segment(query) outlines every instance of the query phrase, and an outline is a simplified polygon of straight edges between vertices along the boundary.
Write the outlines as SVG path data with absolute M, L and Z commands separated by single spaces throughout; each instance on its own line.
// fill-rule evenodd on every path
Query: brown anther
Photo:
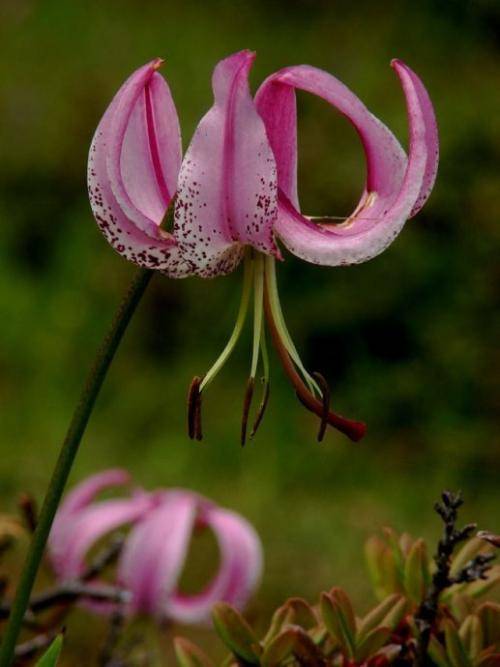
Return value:
M 257 412 L 252 429 L 250 435 L 251 440 L 255 435 L 261 423 L 265 413 L 267 406 L 269 398 L 270 392 L 270 386 L 269 381 L 262 377 L 263 386 L 264 386 L 262 399 Z
M 201 411 L 202 405 L 202 396 L 201 391 L 198 395 L 197 406 L 195 417 L 195 439 L 200 442 L 203 438 L 202 425 Z
M 37 522 L 37 511 L 36 502 L 34 498 L 31 494 L 26 493 L 22 493 L 18 501 L 18 505 L 26 526 L 30 532 L 34 532 L 36 528 Z
M 321 390 L 322 396 L 323 409 L 321 417 L 320 425 L 317 436 L 318 443 L 323 441 L 328 423 L 328 419 L 330 408 L 330 396 L 331 394 L 329 385 L 323 376 L 318 372 L 313 372 L 312 376 L 317 382 Z
M 249 377 L 247 383 L 244 397 L 241 427 L 241 446 L 245 446 L 246 442 L 248 419 L 254 391 L 254 386 L 255 382 L 253 377 Z
M 200 376 L 195 376 L 192 381 L 189 388 L 187 401 L 188 405 L 188 434 L 191 439 L 202 440 L 201 411 L 201 396 L 200 387 L 202 380 Z

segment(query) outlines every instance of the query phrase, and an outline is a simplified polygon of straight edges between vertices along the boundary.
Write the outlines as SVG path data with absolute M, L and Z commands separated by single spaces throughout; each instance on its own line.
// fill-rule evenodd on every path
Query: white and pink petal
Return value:
M 141 266 L 165 271 L 175 277 L 182 277 L 190 273 L 190 266 L 182 258 L 171 235 L 160 227 L 175 190 L 180 160 L 180 136 L 177 116 L 167 84 L 157 72 L 159 61 L 155 60 L 137 70 L 122 86 L 107 109 L 98 126 L 91 144 L 88 165 L 88 190 L 93 213 L 99 227 L 115 250 L 128 259 Z
M 56 540 L 52 537 L 49 541 L 49 549 L 51 561 L 59 578 L 64 579 L 70 579 L 80 576 L 86 565 L 86 558 L 90 550 L 99 540 L 118 528 L 132 524 L 145 515 L 152 508 L 152 501 L 150 495 L 140 491 L 129 498 L 108 500 L 97 502 L 69 515 L 61 517 Z
M 174 235 L 185 257 L 195 268 L 195 272 L 206 278 L 231 271 L 241 259 L 243 246 L 250 245 L 265 253 L 277 254 L 273 236 L 273 226 L 277 213 L 277 182 L 275 161 L 262 120 L 258 114 L 249 90 L 248 75 L 255 55 L 247 51 L 242 51 L 223 60 L 216 66 L 213 77 L 214 105 L 199 123 L 181 166 L 177 192 L 174 227 Z
M 196 517 L 198 501 L 195 494 L 174 491 L 165 493 L 162 500 L 134 529 L 128 538 L 120 559 L 118 574 L 118 580 L 131 594 L 130 612 L 134 614 L 150 614 L 159 619 L 163 618 L 166 604 L 176 587 L 184 565 Z

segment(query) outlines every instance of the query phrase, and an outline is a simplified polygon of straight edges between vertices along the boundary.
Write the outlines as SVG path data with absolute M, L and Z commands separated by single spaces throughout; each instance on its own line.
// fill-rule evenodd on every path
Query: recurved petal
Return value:
M 144 232 L 149 233 L 160 224 L 175 191 L 181 160 L 180 130 L 176 110 L 167 83 L 157 71 L 162 60 L 155 60 L 139 69 L 128 79 L 115 98 L 107 151 L 107 165 L 112 191 L 125 213 Z
M 175 190 L 180 160 L 180 138 L 176 113 L 167 84 L 157 72 L 159 61 L 153 61 L 138 70 L 123 84 L 103 116 L 92 140 L 88 164 L 88 185 L 90 201 L 94 216 L 102 232 L 113 247 L 126 258 L 144 267 L 161 269 L 179 278 L 189 273 L 189 265 L 182 260 L 173 238 L 159 227 Z
M 201 120 L 181 165 L 175 214 L 174 235 L 184 255 L 195 266 L 195 270 L 200 276 L 209 277 L 231 271 L 240 259 L 242 246 L 248 244 L 265 253 L 277 253 L 272 228 L 277 212 L 277 182 L 275 161 L 262 120 L 258 114 L 249 89 L 248 74 L 255 55 L 247 51 L 242 51 L 223 60 L 216 66 L 213 77 L 214 105 Z
M 210 506 L 202 515 L 202 519 L 214 533 L 218 542 L 220 555 L 220 563 L 218 572 L 210 584 L 198 595 L 186 595 L 176 592 L 167 600 L 166 616 L 184 623 L 194 623 L 209 620 L 212 606 L 219 601 L 224 601 L 237 607 L 243 607 L 259 582 L 262 571 L 262 550 L 259 538 L 252 526 L 242 516 L 227 510 Z
M 49 547 L 52 553 L 63 553 L 66 547 L 68 526 L 71 527 L 73 515 L 88 506 L 101 491 L 111 487 L 124 485 L 130 483 L 130 476 L 127 471 L 120 469 L 110 469 L 91 476 L 76 486 L 72 491 L 68 493 L 61 505 L 56 515 L 49 537 Z
M 80 575 L 85 566 L 85 558 L 88 552 L 95 543 L 107 534 L 121 526 L 135 522 L 152 508 L 152 500 L 151 496 L 140 491 L 130 498 L 102 501 L 87 506 L 62 518 L 56 541 L 52 538 L 49 542 L 50 557 L 58 577 L 62 579 L 70 579 Z
M 130 483 L 131 479 L 130 475 L 127 470 L 116 468 L 118 469 L 109 469 L 93 475 L 87 478 L 82 482 L 75 486 L 73 490 L 67 494 L 57 513 L 58 518 L 67 515 L 84 508 L 91 503 L 100 492 L 111 487 L 120 486 Z
M 267 103 L 262 107 L 268 114 L 272 112 L 272 96 L 276 96 L 276 86 L 285 85 L 305 90 L 323 98 L 343 113 L 355 127 L 362 141 L 367 163 L 367 182 L 361 199 L 354 213 L 341 225 L 316 224 L 299 213 L 284 191 L 280 196 L 279 214 L 275 228 L 278 235 L 292 252 L 310 262 L 327 265 L 339 265 L 363 262 L 382 252 L 394 239 L 412 212 L 418 208 L 418 201 L 426 196 L 435 175 L 435 159 L 428 153 L 435 137 L 435 121 L 429 99 L 417 77 L 406 68 L 395 62 L 395 67 L 404 84 L 410 127 L 410 157 L 408 162 L 399 144 L 390 131 L 367 110 L 357 97 L 331 75 L 307 66 L 289 68 L 274 75 L 264 83 L 259 95 Z M 286 135 L 275 132 L 275 142 L 286 142 Z
M 365 154 L 367 165 L 366 185 L 358 209 L 365 201 L 368 193 L 376 192 L 378 200 L 383 199 L 386 204 L 393 201 L 398 192 L 402 182 L 406 165 L 406 157 L 399 143 L 390 130 L 371 114 L 362 102 L 341 82 L 330 74 L 313 67 L 304 65 L 284 69 L 269 77 L 261 86 L 256 96 L 256 104 L 268 130 L 271 134 L 271 140 L 278 164 L 278 172 L 281 176 L 282 160 L 285 165 L 285 174 L 295 173 L 294 147 L 296 143 L 296 131 L 290 91 L 285 94 L 281 88 L 302 90 L 322 98 L 334 107 L 351 122 L 360 137 Z M 290 174 L 283 188 L 281 179 L 278 184 L 280 189 L 290 201 L 294 203 L 293 191 L 290 186 Z M 276 123 L 275 114 L 288 120 L 282 123 Z M 371 210 L 367 215 L 373 217 L 373 196 Z M 370 225 L 363 216 L 364 226 Z
M 194 493 L 172 491 L 164 494 L 162 502 L 153 510 L 135 527 L 127 540 L 120 560 L 118 578 L 121 584 L 132 593 L 130 612 L 150 614 L 158 618 L 164 617 L 165 606 L 176 585 L 184 564 L 195 519 L 198 500 Z
M 415 123 L 410 123 L 410 132 L 414 132 L 414 136 L 410 136 L 410 157 L 412 148 L 415 152 L 420 144 L 425 144 L 426 158 L 426 167 L 417 199 L 410 213 L 410 217 L 414 217 L 424 205 L 430 195 L 436 179 L 439 159 L 439 141 L 437 124 L 434 109 L 428 93 L 421 80 L 409 67 L 399 60 L 394 60 L 390 63 L 399 76 L 407 101 L 408 113 L 410 117 L 414 114 L 421 117 L 419 121 L 418 117 Z
M 294 87 L 280 83 L 274 74 L 264 82 L 256 93 L 255 103 L 260 116 L 264 119 L 267 135 L 276 160 L 279 188 L 294 205 L 299 208 L 297 188 L 297 121 L 296 96 Z

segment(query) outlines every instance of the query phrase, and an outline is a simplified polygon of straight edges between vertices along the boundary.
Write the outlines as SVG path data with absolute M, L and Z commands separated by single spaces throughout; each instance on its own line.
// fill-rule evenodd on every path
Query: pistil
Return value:
M 301 403 L 309 410 L 321 418 L 321 423 L 318 435 L 319 442 L 323 439 L 327 424 L 332 426 L 354 441 L 360 440 L 365 435 L 366 427 L 364 423 L 351 420 L 335 413 L 329 408 L 329 388 L 323 377 L 317 373 L 312 377 L 305 370 L 303 364 L 296 361 L 298 355 L 289 335 L 283 335 L 284 322 L 281 309 L 279 304 L 275 280 L 274 267 L 269 265 L 275 261 L 271 258 L 267 258 L 264 295 L 264 305 L 266 318 L 275 347 L 284 370 L 291 382 Z M 314 389 L 318 389 L 322 400 L 320 400 L 315 396 Z M 297 367 L 302 373 L 303 377 L 298 373 Z
M 321 396 L 321 390 L 314 378 L 308 373 L 304 366 L 289 332 L 285 321 L 281 306 L 277 284 L 275 261 L 273 257 L 265 257 L 265 288 L 269 301 L 272 306 L 274 324 L 277 330 L 278 334 L 295 366 L 298 368 L 303 378 L 313 395 Z
M 261 378 L 263 386 L 263 391 L 260 405 L 259 405 L 252 429 L 250 433 L 250 438 L 253 438 L 257 431 L 263 418 L 268 403 L 270 391 L 269 370 L 269 361 L 265 333 L 263 323 L 262 324 L 262 331 L 260 343 L 261 347 L 261 352 L 263 367 L 263 377 Z
M 253 262 L 246 256 L 244 264 L 244 272 L 242 294 L 238 313 L 235 325 L 232 333 L 224 349 L 209 371 L 205 375 L 200 385 L 199 389 L 200 393 L 208 386 L 217 375 L 225 364 L 233 351 L 240 336 L 246 319 L 252 288 L 252 281 L 254 269 Z

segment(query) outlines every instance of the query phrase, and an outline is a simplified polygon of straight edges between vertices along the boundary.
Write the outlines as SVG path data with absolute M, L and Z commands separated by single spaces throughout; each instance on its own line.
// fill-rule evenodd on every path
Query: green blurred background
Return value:
M 1 0 L 0 7 L 0 273 L 0 493 L 3 511 L 12 511 L 21 489 L 42 495 L 90 359 L 134 270 L 108 246 L 93 221 L 86 196 L 85 169 L 90 136 L 112 96 L 131 71 L 153 57 L 162 55 L 181 121 L 185 147 L 198 120 L 211 103 L 210 74 L 218 59 L 246 47 L 258 52 L 251 80 L 254 89 L 266 75 L 285 65 L 308 63 L 332 72 L 354 90 L 406 145 L 406 121 L 403 95 L 388 62 L 395 56 L 407 61 L 422 77 L 435 103 L 441 134 L 441 161 L 436 188 L 427 206 L 383 255 L 365 265 L 336 269 L 312 267 L 289 255 L 279 269 L 282 303 L 292 332 L 308 368 L 321 370 L 331 383 L 337 410 L 367 421 L 370 431 L 363 442 L 353 445 L 331 430 L 322 446 L 314 442 L 318 422 L 301 408 L 273 358 L 271 404 L 257 438 L 242 451 L 238 441 L 241 404 L 250 358 L 249 331 L 232 359 L 204 400 L 204 442 L 192 443 L 185 433 L 185 395 L 191 377 L 209 368 L 230 333 L 239 299 L 241 273 L 211 281 L 155 278 L 131 325 L 94 412 L 71 481 L 110 466 L 129 467 L 138 482 L 149 487 L 177 485 L 191 487 L 246 515 L 261 533 L 266 555 L 265 576 L 251 615 L 264 617 L 289 594 L 314 598 L 320 589 L 337 583 L 346 587 L 364 610 L 369 602 L 361 546 L 369 533 L 387 524 L 435 539 L 439 528 L 431 506 L 441 488 L 462 488 L 468 503 L 463 518 L 498 531 L 500 445 L 494 408 L 500 363 L 493 350 L 499 333 L 498 206 L 499 111 L 499 61 L 494 39 L 500 24 L 499 5 L 492 0 L 350 1 L 122 1 Z M 323 102 L 300 95 L 300 190 L 303 209 L 312 214 L 349 214 L 363 184 L 364 165 L 360 145 L 350 125 Z M 70 664 L 79 664 L 85 632 L 69 636 Z

